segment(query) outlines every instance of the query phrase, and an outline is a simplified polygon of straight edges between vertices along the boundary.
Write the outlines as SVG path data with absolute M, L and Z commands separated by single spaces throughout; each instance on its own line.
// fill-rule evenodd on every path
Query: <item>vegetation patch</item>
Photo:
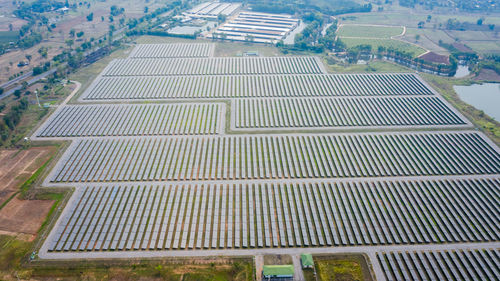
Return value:
M 315 262 L 316 270 L 319 280 L 324 281 L 359 281 L 363 280 L 365 281 L 372 280 L 371 274 L 365 259 L 362 255 L 333 255 L 331 256 L 315 256 Z
M 341 25 L 337 33 L 339 37 L 358 37 L 388 39 L 394 36 L 401 35 L 404 29 L 403 27 L 399 26 L 387 26 L 365 25 Z
M 396 40 L 390 39 L 378 39 L 356 38 L 342 38 L 341 41 L 345 44 L 348 49 L 353 48 L 359 46 L 370 46 L 372 50 L 377 50 L 381 47 L 411 54 L 413 58 L 417 57 L 421 55 L 427 51 L 422 48 L 411 44 Z

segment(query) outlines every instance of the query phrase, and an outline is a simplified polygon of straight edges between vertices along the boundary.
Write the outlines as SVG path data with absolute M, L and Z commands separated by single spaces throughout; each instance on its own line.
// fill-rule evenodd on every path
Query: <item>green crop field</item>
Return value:
M 0 43 L 6 43 L 13 42 L 17 41 L 19 33 L 16 31 L 0 31 Z
M 371 45 L 373 50 L 377 50 L 379 46 L 383 46 L 387 48 L 393 48 L 402 51 L 408 52 L 413 54 L 413 57 L 416 57 L 426 52 L 423 48 L 407 43 L 391 39 L 377 39 L 355 38 L 342 38 L 342 42 L 344 42 L 348 48 L 357 46 L 362 45 Z
M 403 27 L 399 26 L 380 26 L 358 25 L 342 25 L 337 32 L 340 37 L 355 37 L 378 38 L 390 38 L 394 36 L 400 35 L 403 31 Z

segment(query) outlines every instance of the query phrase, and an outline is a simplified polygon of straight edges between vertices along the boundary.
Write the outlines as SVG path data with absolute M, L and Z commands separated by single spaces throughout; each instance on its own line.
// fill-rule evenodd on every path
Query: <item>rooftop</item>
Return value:
M 264 265 L 263 268 L 263 275 L 266 276 L 293 276 L 294 272 L 294 269 L 292 265 Z

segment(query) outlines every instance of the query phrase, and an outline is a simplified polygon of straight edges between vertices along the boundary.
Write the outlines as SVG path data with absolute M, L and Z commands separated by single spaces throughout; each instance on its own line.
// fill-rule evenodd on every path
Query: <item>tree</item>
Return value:
M 245 41 L 247 42 L 251 42 L 250 43 L 254 41 L 254 36 L 250 34 L 247 34 L 245 37 Z
M 32 55 L 28 54 L 25 55 L 25 56 L 28 61 L 30 62 L 32 58 Z
M 478 26 L 482 26 L 484 20 L 485 19 L 481 18 L 477 20 L 477 24 Z
M 70 37 L 74 38 L 75 34 L 75 30 L 73 29 L 72 28 L 69 32 Z
M 43 68 L 39 66 L 35 67 L 33 69 L 33 76 L 39 75 L 39 74 L 43 73 Z
M 146 6 L 144 8 L 144 13 L 147 14 L 149 10 L 149 8 L 150 7 Z
M 47 55 L 48 51 L 46 47 L 42 47 L 38 49 L 38 53 L 44 58 L 47 58 Z
M 84 31 L 80 31 L 75 35 L 79 38 L 80 38 L 84 35 Z
M 74 40 L 69 39 L 65 41 L 66 45 L 68 45 L 68 48 L 69 46 L 71 50 L 73 43 L 74 45 Z
M 94 15 L 92 11 L 89 15 L 87 15 L 86 19 L 87 17 L 87 21 L 93 21 L 93 17 Z
M 17 89 L 16 89 L 13 94 L 14 94 L 14 95 L 18 100 L 20 98 L 22 93 L 21 90 Z
M 219 14 L 217 18 L 218 22 L 221 23 L 226 21 L 226 15 L 223 14 Z

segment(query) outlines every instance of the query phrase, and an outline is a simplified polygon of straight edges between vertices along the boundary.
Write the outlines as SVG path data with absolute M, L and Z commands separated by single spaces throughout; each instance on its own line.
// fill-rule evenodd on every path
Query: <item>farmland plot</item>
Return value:
M 387 280 L 489 280 L 499 280 L 500 272 L 500 251 L 497 249 L 481 249 L 479 250 L 434 251 L 398 252 L 383 252 L 378 254 L 378 258 L 382 265 Z
M 224 104 L 162 104 L 160 105 L 66 105 L 46 122 L 35 135 L 39 137 L 72 137 L 95 136 L 129 136 L 152 135 L 177 135 L 206 134 L 219 134 L 223 130 L 225 109 Z
M 500 174 L 500 153 L 486 142 L 483 135 L 475 132 L 452 132 L 445 133 L 347 134 L 268 136 L 264 135 L 246 136 L 231 136 L 131 138 L 96 139 L 75 141 L 54 170 L 50 178 L 51 182 L 141 181 L 148 180 L 224 180 L 302 178 L 378 177 L 389 176 L 455 175 L 478 174 Z
M 269 75 L 257 76 L 253 75 L 215 76 L 206 75 L 202 76 L 175 76 L 153 77 L 100 77 L 93 84 L 82 96 L 81 100 L 97 100 L 120 99 L 124 100 L 145 99 L 194 99 L 201 98 L 205 99 L 234 98 L 287 97 L 319 97 L 342 96 L 384 96 L 433 95 L 432 91 L 414 74 L 320 74 L 316 75 Z
M 128 58 L 160 58 L 183 57 L 209 57 L 213 55 L 215 45 L 207 43 L 174 43 L 172 44 L 140 44 L 135 47 L 130 54 Z
M 426 126 L 449 125 L 463 125 L 467 123 L 453 111 L 437 96 L 425 97 L 369 97 L 343 98 L 280 98 L 258 99 L 240 99 L 232 101 L 233 116 L 231 121 L 234 129 L 263 129 L 300 128 L 348 127 L 375 126 Z
M 133 59 L 117 59 L 112 61 L 105 69 L 102 74 L 104 76 L 148 76 L 171 75 L 224 75 L 247 74 L 318 74 L 323 72 L 319 59 L 315 57 L 213 57 L 209 58 L 155 58 Z
M 62 216 L 48 244 L 48 251 L 69 251 L 150 250 L 210 248 L 299 247 L 432 243 L 468 241 L 494 241 L 500 238 L 499 212 L 495 205 L 495 198 L 500 191 L 500 178 L 468 180 L 422 180 L 319 182 L 312 184 L 302 183 L 220 184 L 191 184 L 91 187 L 78 189 L 69 208 Z

